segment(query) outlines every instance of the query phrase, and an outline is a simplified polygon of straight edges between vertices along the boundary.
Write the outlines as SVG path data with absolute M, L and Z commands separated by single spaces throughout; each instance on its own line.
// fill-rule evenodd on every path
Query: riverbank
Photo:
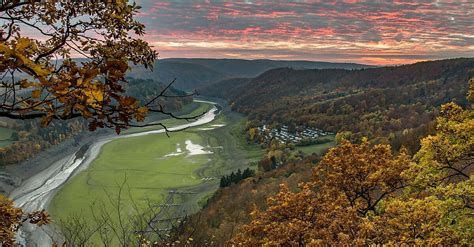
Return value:
M 50 204 L 49 210 L 56 221 L 66 220 L 73 215 L 90 222 L 94 222 L 91 206 L 109 212 L 115 212 L 113 204 L 109 203 L 109 198 L 116 198 L 121 184 L 126 181 L 127 193 L 120 199 L 123 204 L 122 210 L 133 213 L 134 207 L 145 208 L 147 203 L 159 204 L 171 198 L 168 204 L 176 205 L 167 214 L 173 215 L 173 219 L 196 212 L 200 207 L 205 199 L 218 188 L 220 177 L 238 169 L 242 169 L 260 157 L 262 150 L 251 155 L 245 149 L 245 143 L 240 140 L 241 136 L 243 115 L 231 112 L 225 104 L 220 115 L 211 122 L 181 131 L 177 133 L 171 133 L 168 139 L 163 133 L 151 134 L 144 136 L 132 136 L 112 141 L 104 145 L 100 153 L 86 171 L 82 168 L 81 172 L 61 188 Z M 171 222 L 161 224 L 166 228 Z M 133 133 L 135 129 L 130 129 L 128 133 Z
M 114 131 L 107 129 L 99 129 L 91 133 L 87 131 L 79 134 L 74 138 L 71 138 L 61 143 L 41 152 L 32 158 L 13 165 L 0 166 L 0 194 L 9 195 L 16 188 L 21 187 L 22 183 L 38 173 L 40 173 L 51 166 L 56 162 L 66 156 L 70 156 L 78 152 L 80 149 L 85 147 L 97 140 L 108 137 L 116 136 Z M 200 105 L 192 102 L 191 104 L 186 105 L 180 110 L 173 113 L 179 116 L 188 115 L 195 111 Z M 170 117 L 162 114 L 153 114 L 148 121 L 152 122 L 163 120 Z
M 27 178 L 28 174 L 21 174 L 22 166 L 15 167 L 17 171 L 26 178 L 20 182 L 18 186 L 14 188 L 10 194 L 16 205 L 26 211 L 31 211 L 44 209 L 58 188 L 74 174 L 87 166 L 97 155 L 101 146 L 112 139 L 128 137 L 123 135 L 118 136 L 109 132 L 101 136 L 96 134 L 94 141 L 75 148 L 67 148 L 67 145 L 59 146 L 54 150 L 47 151 L 57 153 L 57 156 L 49 157 L 52 163 L 40 164 L 47 167 Z M 46 227 L 38 228 L 32 225 L 27 225 L 20 230 L 17 236 L 18 242 L 24 246 L 51 246 L 51 236 L 58 236 L 57 232 L 52 224 Z M 213 119 L 216 109 L 213 109 L 195 121 L 170 128 L 170 130 L 177 130 L 196 125 L 203 124 Z M 155 133 L 164 132 L 164 130 L 154 130 L 131 135 L 145 135 L 149 133 Z M 189 106 L 187 110 L 195 110 L 199 107 Z M 35 161 L 40 162 L 42 157 L 36 157 Z M 62 154 L 57 150 L 66 150 Z M 22 164 L 24 167 L 28 164 Z
M 101 129 L 92 134 L 87 132 L 80 133 L 76 138 L 72 138 L 41 152 L 33 158 L 24 161 L 18 164 L 4 166 L 0 167 L 0 173 L 4 174 L 4 178 L 0 180 L 0 192 L 8 196 L 15 189 L 22 186 L 23 182 L 47 169 L 63 157 L 72 155 L 78 152 L 83 147 L 98 139 L 112 134 L 112 131 Z

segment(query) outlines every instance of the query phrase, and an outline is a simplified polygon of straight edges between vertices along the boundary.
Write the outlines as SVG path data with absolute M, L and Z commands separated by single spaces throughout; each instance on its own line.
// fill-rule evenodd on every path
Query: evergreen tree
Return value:
M 234 179 L 232 182 L 236 183 L 242 179 L 242 172 L 239 168 Z

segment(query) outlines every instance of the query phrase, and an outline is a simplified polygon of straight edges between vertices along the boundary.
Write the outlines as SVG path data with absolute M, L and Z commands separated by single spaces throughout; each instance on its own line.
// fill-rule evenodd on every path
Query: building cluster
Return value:
M 259 134 L 265 139 L 265 141 L 269 142 L 274 139 L 275 139 L 283 143 L 292 143 L 296 144 L 300 142 L 305 139 L 309 139 L 314 140 L 320 137 L 329 135 L 333 133 L 314 128 L 309 128 L 301 126 L 296 128 L 296 132 L 293 133 L 288 131 L 288 126 L 284 125 L 278 129 L 273 129 L 269 128 L 265 125 L 258 127 Z

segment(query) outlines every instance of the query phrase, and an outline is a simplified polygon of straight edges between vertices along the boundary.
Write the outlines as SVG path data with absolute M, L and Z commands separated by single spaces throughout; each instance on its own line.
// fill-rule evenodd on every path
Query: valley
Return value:
M 80 214 L 84 218 L 92 220 L 92 211 L 83 209 L 104 203 L 106 210 L 112 210 L 112 205 L 103 199 L 109 196 L 116 198 L 120 184 L 125 182 L 128 190 L 124 199 L 129 211 L 134 204 L 143 209 L 148 201 L 159 204 L 164 202 L 170 191 L 185 191 L 190 193 L 173 198 L 172 204 L 180 205 L 182 212 L 177 213 L 191 214 L 200 208 L 199 202 L 209 194 L 216 190 L 221 176 L 235 170 L 246 167 L 248 163 L 259 158 L 260 150 L 256 150 L 254 156 L 250 156 L 234 134 L 238 133 L 243 117 L 225 110 L 211 122 L 174 133 L 169 133 L 169 137 L 162 133 L 134 136 L 114 140 L 104 145 L 96 159 L 92 162 L 88 168 L 80 172 L 60 189 L 51 202 L 49 210 L 56 221 L 65 220 L 68 216 Z M 199 114 L 201 109 L 209 108 L 209 103 L 201 103 L 204 107 L 200 107 L 190 114 Z M 152 129 L 130 129 L 129 133 L 141 133 Z M 162 121 L 166 126 L 173 126 L 177 120 L 169 121 Z
M 128 191 L 122 196 L 121 203 L 127 206 L 127 212 L 140 209 L 145 210 L 152 201 L 154 205 L 171 204 L 176 207 L 168 209 L 167 215 L 173 215 L 171 223 L 164 219 L 162 224 L 171 226 L 178 219 L 199 210 L 214 191 L 218 189 L 220 177 L 238 169 L 244 169 L 260 159 L 264 151 L 257 145 L 250 146 L 244 141 L 242 125 L 245 119 L 241 114 L 233 112 L 222 101 L 222 105 L 204 101 L 197 101 L 193 111 L 183 116 L 197 116 L 207 112 L 196 120 L 189 123 L 183 120 L 165 119 L 160 121 L 172 131 L 181 130 L 177 132 L 169 132 L 168 137 L 160 126 L 130 129 L 120 136 L 112 136 L 99 139 L 93 144 L 88 145 L 88 151 L 73 154 L 68 161 L 66 156 L 41 173 L 27 180 L 11 194 L 17 204 L 30 211 L 47 207 L 53 218 L 56 226 L 45 229 L 23 229 L 21 236 L 29 241 L 45 244 L 51 241 L 47 236 L 62 228 L 61 223 L 70 220 L 74 217 L 79 217 L 90 222 L 94 222 L 94 214 L 102 210 L 114 212 L 113 201 L 119 196 L 120 184 L 126 185 Z M 96 242 L 98 237 L 94 236 Z
M 472 19 L 473 1 L 147 1 L 43 1 L 5 0 L 0 5 L 0 247 L 69 247 L 120 246 L 124 247 L 319 246 L 472 246 L 474 239 L 474 25 Z
M 119 245 L 120 237 L 111 233 L 118 227 L 146 235 L 150 231 L 158 232 L 153 238 L 166 239 L 165 234 L 176 228 L 184 218 L 191 215 L 191 220 L 201 214 L 217 218 L 203 229 L 203 236 L 213 231 L 228 232 L 222 228 L 211 229 L 214 224 L 234 224 L 237 228 L 250 219 L 239 217 L 243 210 L 251 211 L 251 202 L 257 203 L 261 209 L 265 196 L 277 193 L 279 184 L 286 181 L 294 186 L 309 179 L 308 171 L 328 149 L 337 145 L 337 134 L 344 134 L 355 140 L 366 134 L 378 143 L 394 142 L 401 138 L 411 138 L 400 127 L 414 126 L 412 140 L 429 132 L 429 122 L 435 115 L 433 102 L 445 102 L 452 97 L 462 95 L 465 90 L 461 83 L 466 77 L 461 73 L 448 73 L 472 67 L 472 59 L 433 62 L 409 65 L 415 69 L 445 69 L 442 73 L 420 78 L 405 79 L 405 74 L 399 76 L 408 86 L 397 86 L 397 76 L 381 84 L 364 84 L 363 80 L 377 80 L 386 76 L 387 71 L 402 70 L 406 68 L 374 68 L 362 70 L 321 69 L 273 69 L 253 78 L 241 78 L 219 81 L 209 86 L 199 84 L 205 95 L 191 103 L 189 95 L 182 101 L 172 98 L 167 104 L 168 109 L 178 109 L 178 118 L 152 113 L 147 120 L 146 127 L 124 129 L 120 136 L 104 131 L 96 137 L 90 137 L 72 152 L 62 156 L 58 153 L 51 164 L 37 174 L 24 180 L 10 195 L 16 204 L 29 211 L 46 208 L 54 223 L 46 227 L 23 227 L 19 233 L 19 241 L 51 245 L 51 239 L 72 238 L 68 234 L 73 227 L 84 226 L 89 231 L 104 224 L 109 224 L 110 243 Z M 257 171 L 257 175 L 240 183 L 238 179 L 228 188 L 219 188 L 222 177 L 247 168 Z M 158 93 L 164 86 L 151 80 L 131 79 L 134 84 L 132 94 L 150 99 L 154 94 L 146 91 L 151 84 Z M 233 186 L 249 186 L 253 183 L 261 190 L 248 198 Z M 95 245 L 103 243 L 103 233 L 91 232 L 89 243 Z M 245 207 L 237 210 L 226 198 L 232 194 L 240 204 L 245 201 Z M 427 94 L 443 87 L 444 83 L 459 89 L 433 94 Z M 222 215 L 227 213 L 216 209 L 216 203 L 233 212 L 230 221 Z M 372 98 L 377 105 L 363 104 L 365 98 Z M 420 113 L 419 119 L 409 118 L 402 111 L 410 111 L 410 117 Z M 173 89 L 173 95 L 187 95 L 184 91 Z M 15 132 L 4 128 L 5 138 Z M 385 131 L 393 131 L 395 137 L 387 138 Z M 419 144 L 414 143 L 407 147 L 415 151 Z M 160 124 L 164 125 L 170 130 L 167 134 Z M 221 237 L 219 241 L 224 244 L 226 237 Z M 397 95 L 394 90 L 405 90 Z M 388 109 L 379 109 L 384 103 Z M 410 93 L 403 87 L 413 89 Z M 405 121 L 413 121 L 412 126 Z M 189 120 L 179 119 L 196 117 Z

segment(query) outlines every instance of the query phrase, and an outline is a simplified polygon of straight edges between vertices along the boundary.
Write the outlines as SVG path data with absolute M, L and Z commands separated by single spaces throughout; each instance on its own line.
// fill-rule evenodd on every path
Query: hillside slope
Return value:
M 268 71 L 253 79 L 245 80 L 245 84 L 233 83 L 233 81 L 224 81 L 202 89 L 201 93 L 215 97 L 221 97 L 229 100 L 234 110 L 247 114 L 251 120 L 255 120 L 260 124 L 269 124 L 276 123 L 304 125 L 320 128 L 335 132 L 346 130 L 352 131 L 360 136 L 377 137 L 384 136 L 388 138 L 388 133 L 396 133 L 389 138 L 398 138 L 403 130 L 407 136 L 418 127 L 428 124 L 437 114 L 436 108 L 443 103 L 453 100 L 461 104 L 466 104 L 467 80 L 474 75 L 474 59 L 450 59 L 445 60 L 425 62 L 395 67 L 387 67 L 356 70 L 330 69 L 299 70 L 288 68 L 275 69 Z
M 341 130 L 348 129 L 359 135 L 369 135 L 373 141 L 391 141 L 398 153 L 401 143 L 412 151 L 418 151 L 417 140 L 435 128 L 432 120 L 437 114 L 440 104 L 452 100 L 468 105 L 466 98 L 468 79 L 474 75 L 474 59 L 455 59 L 355 72 L 340 70 L 306 70 L 278 69 L 269 71 L 254 79 L 247 79 L 240 84 L 236 80 L 227 80 L 207 88 L 214 96 L 227 97 L 236 109 L 246 113 L 254 119 L 249 125 L 257 125 L 263 123 L 289 123 L 293 120 L 299 124 L 318 125 Z M 351 225 L 358 218 L 341 216 L 350 210 L 353 204 L 339 204 L 329 215 L 316 208 L 325 202 L 334 203 L 338 198 L 333 194 L 329 197 L 320 197 L 307 191 L 300 182 L 308 181 L 313 173 L 313 181 L 318 186 L 324 181 L 324 171 L 331 175 L 325 177 L 329 184 L 338 184 L 336 174 L 340 174 L 342 191 L 347 192 L 352 188 L 356 191 L 365 185 L 351 184 L 354 180 L 373 185 L 369 180 L 382 174 L 389 174 L 390 166 L 384 166 L 373 176 L 367 174 L 375 171 L 373 167 L 367 170 L 361 163 L 381 154 L 371 149 L 364 157 L 339 145 L 339 150 L 330 152 L 320 164 L 317 156 L 307 156 L 297 162 L 287 162 L 271 171 L 261 171 L 255 176 L 218 190 L 199 213 L 190 216 L 174 233 L 170 239 L 184 242 L 192 236 L 194 246 L 222 246 L 233 245 L 228 241 L 245 231 L 245 237 L 236 240 L 237 244 L 251 235 L 256 238 L 283 239 L 280 243 L 288 243 L 292 236 L 309 238 L 305 233 L 318 227 L 329 217 L 328 226 L 317 236 L 338 236 L 345 225 L 351 233 L 358 228 Z M 432 150 L 451 150 L 465 145 L 467 152 L 472 150 L 471 133 L 472 114 L 460 114 L 459 109 L 449 111 L 447 107 L 441 117 L 442 128 L 438 128 L 436 138 L 426 138 L 424 142 L 424 148 L 433 144 Z M 406 228 L 410 232 L 422 222 L 417 217 L 428 212 L 426 204 L 417 208 L 412 199 L 406 197 L 406 190 L 400 200 L 407 201 L 408 211 L 397 203 L 395 207 L 410 213 L 410 217 L 400 217 L 401 213 L 389 215 L 390 221 L 382 222 L 378 227 L 370 228 L 395 233 L 387 239 L 397 239 Z M 410 163 L 417 170 L 406 170 L 406 175 L 431 179 L 416 163 L 421 154 L 431 156 L 433 152 L 420 151 Z M 459 165 L 471 173 L 470 162 L 473 154 L 465 153 L 470 156 L 460 156 Z M 446 171 L 445 168 L 432 169 L 441 163 L 430 161 L 425 164 L 428 173 Z M 412 196 L 431 203 L 430 199 L 416 187 Z M 290 191 L 301 191 L 298 198 L 284 190 L 278 187 L 282 184 L 287 184 Z M 441 151 L 432 156 L 439 160 L 455 153 Z M 366 219 L 376 219 L 388 211 L 377 210 Z M 466 219 L 464 213 L 454 221 L 449 219 L 449 226 Z M 443 191 L 453 194 L 456 187 L 449 184 Z M 346 219 L 344 223 L 332 228 L 339 217 Z M 358 167 L 357 177 L 350 177 L 353 172 L 351 166 Z M 386 223 L 398 218 L 395 229 Z M 263 221 L 255 215 L 268 215 L 268 221 Z M 398 227 L 406 222 L 414 222 L 408 228 Z M 396 177 L 401 163 L 394 163 Z M 454 198 L 445 195 L 434 197 L 449 200 Z M 364 240 L 368 240 L 367 229 L 363 228 Z M 310 191 L 323 191 L 322 187 L 313 187 Z M 438 180 L 428 185 L 431 192 Z M 279 190 L 285 193 L 271 199 Z M 339 197 L 350 199 L 349 195 L 341 193 Z M 449 231 L 448 240 L 457 232 Z M 467 230 L 463 229 L 458 231 L 462 237 Z M 437 217 L 433 222 L 435 226 L 440 225 Z M 284 227 L 278 227 L 278 222 L 285 222 Z M 317 170 L 313 169 L 322 165 L 327 167 Z M 432 212 L 442 212 L 441 206 Z M 423 227 L 431 224 L 424 220 Z M 445 176 L 449 182 L 453 175 Z M 320 213 L 321 219 L 312 216 Z M 370 161 L 366 164 L 374 164 L 379 162 Z M 444 128 L 445 134 L 438 134 Z M 253 224 L 259 227 L 248 228 Z M 449 229 L 442 225 L 441 230 Z M 464 241 L 465 237 L 455 241 Z M 335 165 L 328 166 L 332 161 Z
M 221 80 L 237 77 L 254 77 L 270 69 L 285 67 L 304 69 L 321 68 L 319 69 L 330 68 L 357 69 L 374 67 L 366 65 L 347 63 L 335 63 L 302 61 L 288 61 L 266 60 L 252 60 L 230 59 L 190 59 L 175 58 L 171 59 L 162 59 L 156 62 L 154 66 L 154 71 L 145 70 L 144 67 L 132 66 L 132 70 L 128 73 L 128 76 L 143 79 L 152 79 L 164 82 L 170 82 L 176 79 L 175 88 L 186 90 L 194 90 L 214 83 Z
M 15 164 L 35 156 L 36 154 L 53 146 L 75 137 L 82 132 L 87 131 L 89 123 L 81 118 L 72 119 L 64 121 L 53 120 L 51 124 L 45 128 L 41 127 L 40 119 L 26 120 L 15 120 L 4 118 L 0 118 L 0 126 L 11 130 L 18 133 L 12 140 L 7 143 L 9 145 L 0 148 L 0 167 L 6 165 Z M 165 89 L 166 85 L 157 81 L 129 78 L 126 88 L 128 95 L 135 97 L 143 103 L 148 102 Z M 161 98 L 155 101 L 154 104 L 160 104 L 166 112 L 174 112 L 180 110 L 182 106 L 192 102 L 192 97 L 187 95 L 185 92 L 178 90 L 171 86 L 165 93 L 169 96 L 184 96 L 182 97 L 171 97 Z M 153 113 L 149 115 L 149 119 L 153 119 L 159 117 L 163 117 L 163 115 L 158 113 Z M 2 191 L 2 186 L 0 182 L 0 191 Z
M 134 78 L 143 79 L 150 79 L 162 82 L 166 84 L 176 80 L 173 85 L 177 88 L 184 90 L 191 90 L 195 89 L 196 85 L 206 85 L 211 82 L 227 77 L 228 76 L 203 65 L 181 62 L 176 62 L 161 60 L 155 63 L 153 71 L 147 70 L 142 67 L 133 67 L 131 71 L 126 75 Z
M 294 60 L 296 61 L 276 60 L 260 59 L 254 60 L 232 59 L 194 59 L 172 58 L 161 60 L 167 62 L 174 61 L 172 62 L 188 63 L 205 66 L 231 77 L 254 77 L 270 69 L 277 68 L 288 67 L 298 69 L 328 69 L 332 68 L 349 69 L 355 69 L 370 68 L 375 66 L 352 63 L 336 63 L 312 61 L 302 61 Z

